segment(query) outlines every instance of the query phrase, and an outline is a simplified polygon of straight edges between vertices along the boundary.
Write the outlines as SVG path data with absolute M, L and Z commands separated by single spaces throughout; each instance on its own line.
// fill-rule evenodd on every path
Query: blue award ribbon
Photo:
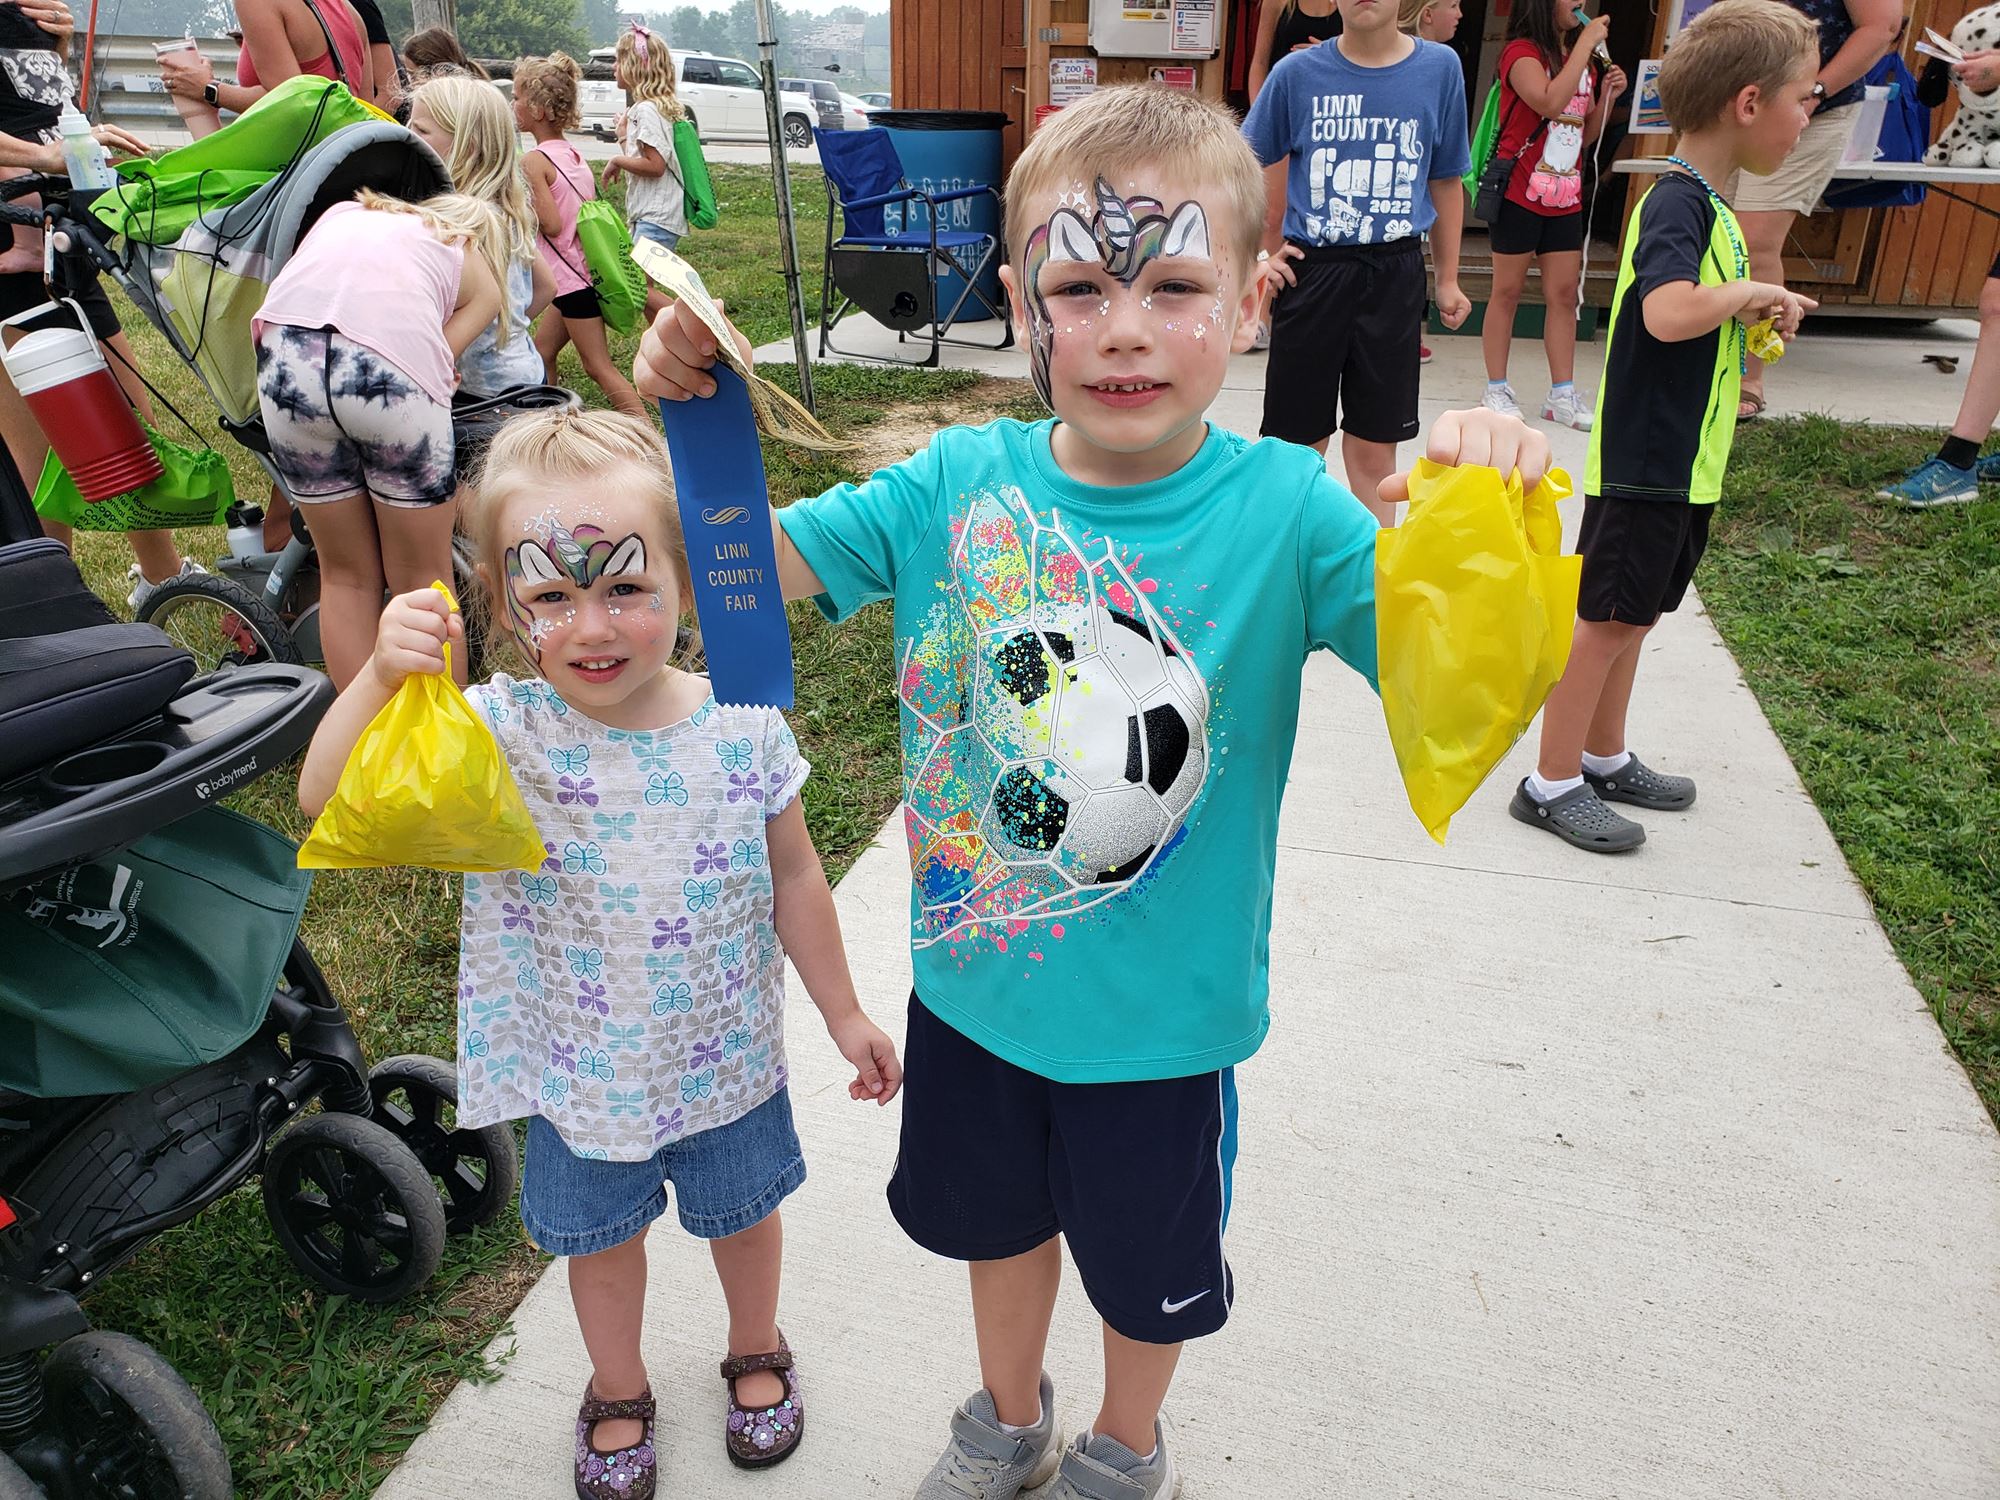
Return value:
M 720 362 L 711 370 L 717 389 L 711 397 L 659 404 L 673 468 L 693 588 L 694 602 L 715 699 L 722 704 L 789 709 L 795 702 L 789 632 L 778 577 L 767 483 L 754 416 L 744 380 Z

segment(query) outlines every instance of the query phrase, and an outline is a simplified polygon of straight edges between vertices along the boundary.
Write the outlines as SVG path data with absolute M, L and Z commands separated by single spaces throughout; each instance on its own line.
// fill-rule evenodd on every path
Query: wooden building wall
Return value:
M 1024 0 L 891 0 L 892 99 L 897 107 L 971 109 L 1003 112 L 1011 120 L 1003 135 L 1004 160 L 1009 166 L 1026 141 Z

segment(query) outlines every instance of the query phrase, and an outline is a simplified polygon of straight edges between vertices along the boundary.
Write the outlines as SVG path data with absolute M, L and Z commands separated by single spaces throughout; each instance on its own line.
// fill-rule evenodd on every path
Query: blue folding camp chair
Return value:
M 941 206 L 983 194 L 993 197 L 997 222 L 1000 198 L 992 186 L 981 183 L 934 193 L 910 186 L 890 135 L 879 129 L 815 132 L 829 197 L 818 350 L 936 367 L 942 342 L 985 348 L 1004 348 L 1012 345 L 1012 327 L 1000 302 L 981 288 L 980 280 L 1001 250 L 999 233 L 940 228 Z M 857 308 L 898 333 L 898 343 L 926 325 L 930 328 L 928 357 L 918 361 L 866 355 L 832 345 L 830 334 L 841 318 Z M 973 298 L 1003 327 L 998 344 L 946 336 Z M 900 224 L 891 225 L 884 209 L 901 204 Z M 955 281 L 958 289 L 948 308 L 940 308 L 941 295 L 950 296 Z M 839 239 L 834 238 L 835 208 L 843 221 Z

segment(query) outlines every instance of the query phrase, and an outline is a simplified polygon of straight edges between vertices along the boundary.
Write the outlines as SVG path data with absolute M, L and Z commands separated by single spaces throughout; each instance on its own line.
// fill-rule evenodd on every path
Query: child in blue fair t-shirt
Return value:
M 1422 238 L 1431 239 L 1439 316 L 1448 328 L 1461 325 L 1471 308 L 1456 281 L 1465 203 L 1460 181 L 1469 164 L 1463 73 L 1452 50 L 1399 31 L 1394 0 L 1340 0 L 1342 35 L 1278 61 L 1242 127 L 1259 160 L 1269 164 L 1290 158 L 1283 243 L 1272 248 L 1269 273 L 1281 288 L 1273 306 L 1262 432 L 1325 451 L 1337 421 L 1347 482 L 1388 525 L 1394 509 L 1375 500 L 1376 487 L 1395 469 L 1396 445 L 1417 435 L 1421 340 L 1427 293 Z
M 983 1386 L 960 1406 L 919 1500 L 1008 1500 L 1057 1473 L 1051 1500 L 1171 1496 L 1179 1482 L 1156 1420 L 1184 1340 L 1220 1329 L 1233 1295 L 1223 1251 L 1237 1119 L 1233 1069 L 1263 1041 L 1277 823 L 1308 653 L 1325 647 L 1374 680 L 1373 521 L 1308 449 L 1224 433 L 1205 420 L 1233 352 L 1249 347 L 1260 289 L 1261 170 L 1227 113 L 1189 93 L 1140 86 L 1103 89 L 1039 130 L 1008 182 L 1008 291 L 1036 383 L 1057 419 L 949 428 L 913 459 L 781 511 L 777 542 L 783 587 L 839 619 L 873 600 L 895 600 L 914 962 L 900 1154 L 888 1196 L 898 1222 L 919 1245 L 969 1263 Z M 1105 1331 L 1105 1396 L 1086 1432 L 1063 1445 L 1042 1360 L 1062 1266 L 1058 1234 L 1066 1239 Z M 711 392 L 715 338 L 679 307 L 648 331 L 634 375 L 642 392 L 675 399 Z M 1547 444 L 1512 418 L 1449 413 L 1432 432 L 1431 457 L 1542 474 Z

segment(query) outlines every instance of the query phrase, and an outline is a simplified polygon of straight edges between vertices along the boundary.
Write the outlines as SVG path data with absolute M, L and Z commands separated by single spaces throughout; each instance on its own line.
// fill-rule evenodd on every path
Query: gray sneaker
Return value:
M 917 1489 L 914 1500 L 1008 1500 L 1047 1481 L 1062 1460 L 1063 1446 L 1054 1414 L 1052 1382 L 1044 1372 L 1040 1381 L 1041 1422 L 1016 1436 L 1001 1429 L 992 1397 L 983 1387 L 963 1403 L 952 1417 L 952 1442 Z
M 1596 791 L 1600 799 L 1607 802 L 1616 801 L 1660 811 L 1677 811 L 1691 806 L 1696 799 L 1696 786 L 1691 778 L 1657 772 L 1646 766 L 1634 755 L 1616 771 L 1603 776 L 1584 769 L 1585 783 Z
M 1543 828 L 1579 848 L 1602 853 L 1626 852 L 1645 843 L 1645 828 L 1608 808 L 1588 781 L 1543 803 L 1529 790 L 1525 777 L 1510 800 L 1509 813 L 1519 821 Z
M 1144 1461 L 1127 1446 L 1105 1435 L 1087 1434 L 1063 1453 L 1057 1483 L 1048 1491 L 1045 1500 L 1173 1500 L 1181 1491 L 1180 1476 L 1167 1449 L 1163 1429 L 1155 1422 L 1155 1454 L 1150 1462 Z

